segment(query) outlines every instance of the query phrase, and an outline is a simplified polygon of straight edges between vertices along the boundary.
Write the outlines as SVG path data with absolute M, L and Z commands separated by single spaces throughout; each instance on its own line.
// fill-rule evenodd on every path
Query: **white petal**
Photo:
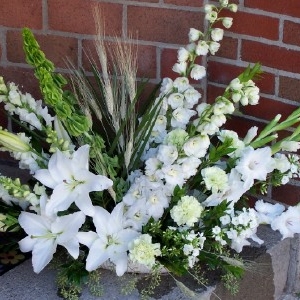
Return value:
M 93 216 L 93 222 L 96 228 L 96 230 L 98 234 L 103 231 L 107 233 L 107 229 L 110 217 L 110 213 L 102 207 L 96 206 L 95 208 L 95 212 Z
M 21 212 L 21 213 L 18 220 L 20 225 L 25 231 L 28 235 L 40 236 L 45 234 L 46 233 L 50 230 L 50 222 L 45 218 L 36 214 L 27 212 Z
M 57 184 L 57 182 L 51 175 L 48 169 L 40 169 L 36 171 L 34 177 L 40 182 L 44 185 L 53 189 Z
M 79 255 L 79 243 L 77 239 L 78 238 L 72 238 L 74 239 L 69 239 L 67 242 L 63 243 L 58 243 L 61 245 L 66 248 L 70 255 L 75 259 L 77 259 Z
M 36 239 L 33 239 L 29 236 L 26 237 L 19 241 L 19 247 L 22 252 L 27 252 L 32 251 L 33 248 L 36 242 Z
M 121 276 L 127 271 L 128 259 L 126 252 L 124 253 L 122 253 L 117 256 L 116 255 L 113 259 L 112 257 L 111 260 L 116 266 L 116 274 L 119 276 Z
M 72 165 L 74 166 L 74 170 L 83 169 L 88 169 L 89 153 L 89 145 L 83 145 L 85 146 L 81 146 L 76 152 L 74 152 L 72 160 Z
M 56 244 L 54 240 L 52 239 L 43 239 L 36 243 L 32 252 L 32 261 L 34 272 L 38 273 L 51 261 L 56 250 Z
M 90 198 L 88 194 L 86 195 L 81 195 L 79 194 L 75 200 L 75 202 L 77 206 L 85 215 L 89 216 L 93 216 L 95 212 L 95 209 Z
M 99 239 L 97 239 L 92 245 L 89 252 L 88 256 L 86 260 L 86 269 L 87 271 L 91 271 L 95 270 L 108 259 L 109 259 L 109 257 L 108 253 L 105 248 L 106 245 Z
M 88 232 L 78 232 L 77 237 L 80 243 L 88 247 L 89 248 L 91 247 L 95 240 L 99 238 L 99 236 L 94 232 L 90 231 Z

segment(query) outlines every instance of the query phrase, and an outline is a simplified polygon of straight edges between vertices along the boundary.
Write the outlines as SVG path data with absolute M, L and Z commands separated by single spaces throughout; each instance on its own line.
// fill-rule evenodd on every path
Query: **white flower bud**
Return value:
M 217 42 L 212 41 L 212 42 L 209 43 L 209 50 L 211 54 L 211 55 L 215 55 L 215 53 L 219 50 L 220 46 L 221 45 Z
M 228 17 L 224 17 L 222 20 L 222 23 L 224 27 L 228 29 L 229 28 L 232 26 L 233 22 L 233 18 Z
M 211 32 L 211 37 L 213 41 L 217 42 L 222 40 L 223 39 L 224 31 L 223 29 L 218 28 L 214 28 Z
M 180 47 L 178 51 L 178 61 L 180 62 L 184 62 L 188 60 L 189 56 L 189 54 L 190 54 L 188 50 L 183 47 Z
M 203 33 L 200 31 L 194 28 L 190 28 L 189 35 L 188 33 L 189 39 L 190 42 L 194 42 L 198 40 L 202 35 L 203 37 Z
M 206 41 L 199 41 L 196 47 L 195 51 L 197 55 L 207 55 L 207 54 L 209 50 L 209 46 Z
M 205 78 L 206 72 L 205 67 L 198 65 L 194 65 L 191 71 L 191 75 L 190 73 L 191 78 L 196 79 L 194 80 L 199 80 L 203 78 L 204 76 Z
M 233 3 L 228 5 L 228 9 L 232 12 L 235 12 L 233 13 L 237 12 L 238 6 L 235 4 Z

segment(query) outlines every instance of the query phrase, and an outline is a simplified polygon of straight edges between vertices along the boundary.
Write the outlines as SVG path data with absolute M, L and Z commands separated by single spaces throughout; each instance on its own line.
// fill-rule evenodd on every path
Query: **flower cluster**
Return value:
M 100 94 L 85 75 L 75 71 L 71 79 L 74 87 L 73 92 L 63 89 L 66 80 L 54 71 L 53 65 L 44 56 L 30 30 L 24 28 L 23 35 L 27 62 L 33 66 L 40 83 L 43 100 L 36 101 L 31 95 L 22 93 L 14 83 L 0 82 L 0 98 L 6 112 L 24 128 L 24 132 L 14 133 L 0 128 L 0 150 L 9 152 L 19 163 L 19 167 L 28 170 L 32 178 L 28 184 L 0 174 L 0 194 L 6 214 L 1 215 L 1 226 L 8 231 L 11 226 L 20 226 L 26 236 L 19 243 L 21 251 L 32 251 L 33 270 L 38 273 L 44 269 L 59 248 L 63 247 L 73 259 L 82 261 L 86 271 L 92 272 L 108 262 L 114 265 L 117 275 L 121 276 L 128 270 L 130 262 L 138 263 L 150 269 L 165 268 L 169 273 L 182 274 L 194 268 L 196 264 L 239 275 L 243 265 L 233 266 L 226 257 L 229 248 L 239 252 L 252 241 L 264 243 L 256 234 L 259 224 L 269 224 L 273 230 L 280 230 L 284 239 L 300 232 L 300 208 L 268 203 L 260 200 L 252 208 L 244 204 L 248 193 L 264 194 L 269 184 L 274 185 L 286 184 L 290 179 L 300 175 L 299 157 L 294 153 L 300 148 L 300 126 L 282 140 L 278 140 L 278 132 L 289 128 L 299 121 L 300 108 L 280 123 L 280 114 L 260 131 L 252 126 L 244 137 L 239 137 L 238 133 L 225 128 L 226 120 L 241 106 L 259 104 L 259 90 L 254 81 L 261 71 L 259 63 L 249 67 L 229 84 L 222 95 L 216 98 L 214 103 L 206 103 L 192 83 L 205 77 L 207 68 L 196 63 L 199 56 L 216 55 L 224 35 L 224 30 L 232 25 L 232 18 L 220 16 L 222 10 L 237 11 L 237 5 L 221 0 L 218 5 L 205 5 L 205 11 L 209 29 L 205 32 L 192 28 L 189 33 L 189 45 L 178 49 L 178 59 L 172 70 L 179 75 L 176 79 L 164 78 L 158 92 L 142 116 L 134 111 L 139 94 L 134 75 L 134 59 L 130 58 L 131 52 L 118 42 L 116 68 L 119 74 L 110 74 L 105 50 L 100 38 L 96 43 L 103 74 L 92 64 Z M 112 83 L 117 77 L 120 85 L 114 92 Z

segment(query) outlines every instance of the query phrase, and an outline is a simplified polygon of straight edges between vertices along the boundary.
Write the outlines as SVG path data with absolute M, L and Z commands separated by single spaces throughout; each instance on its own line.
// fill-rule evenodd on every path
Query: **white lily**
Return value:
M 124 207 L 123 203 L 119 203 L 111 213 L 101 207 L 95 207 L 95 212 L 93 217 L 93 221 L 96 229 L 96 233 L 91 231 L 87 232 L 79 232 L 77 236 L 79 240 L 79 242 L 87 246 L 90 250 L 86 260 L 86 269 L 89 271 L 95 270 L 108 259 L 116 265 L 116 272 L 118 276 L 122 276 L 127 270 L 128 257 L 127 253 L 130 242 L 141 234 L 136 231 L 128 228 L 124 228 L 124 219 L 123 215 Z
M 72 157 L 70 158 L 58 150 L 49 160 L 48 169 L 43 169 L 37 170 L 34 177 L 46 186 L 53 189 L 53 192 L 46 206 L 46 212 L 49 214 L 53 212 L 62 211 L 68 209 L 70 205 L 74 202 L 80 210 L 89 216 L 92 216 L 94 212 L 94 207 L 90 198 L 89 193 L 93 191 L 101 191 L 112 186 L 112 181 L 106 177 L 101 175 L 96 175 L 88 170 L 89 150 L 89 145 L 84 145 L 74 152 Z
M 27 212 L 21 212 L 18 220 L 20 225 L 28 235 L 18 243 L 22 252 L 27 252 L 32 251 L 32 262 L 34 271 L 38 273 L 51 261 L 58 245 L 65 247 L 71 256 L 75 259 L 77 259 L 79 255 L 79 243 L 76 236 L 80 228 L 83 224 L 85 220 L 85 215 L 81 212 L 77 212 L 59 217 L 55 216 L 39 215 Z

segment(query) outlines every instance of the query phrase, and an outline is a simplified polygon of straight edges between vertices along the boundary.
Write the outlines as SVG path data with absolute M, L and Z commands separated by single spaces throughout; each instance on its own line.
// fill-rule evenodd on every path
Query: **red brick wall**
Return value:
M 162 77 L 169 76 L 174 77 L 171 68 L 176 60 L 176 50 L 179 45 L 187 44 L 187 34 L 190 27 L 203 28 L 203 4 L 209 1 L 203 0 L 65 0 L 10 0 L 0 7 L 0 73 L 8 80 L 14 81 L 23 86 L 25 90 L 39 96 L 37 85 L 31 70 L 24 61 L 20 32 L 22 27 L 26 26 L 32 29 L 46 54 L 54 62 L 61 72 L 67 72 L 65 61 L 67 56 L 76 67 L 82 67 L 88 70 L 88 64 L 82 49 L 91 48 L 95 30 L 92 14 L 92 5 L 100 4 L 105 16 L 105 28 L 108 41 L 115 34 L 127 39 L 129 33 L 138 34 L 139 44 L 139 77 L 149 77 L 152 82 L 158 82 Z M 239 6 L 239 12 L 234 15 L 234 26 L 226 33 L 219 52 L 208 60 L 208 70 L 207 95 L 210 100 L 220 94 L 227 83 L 238 74 L 250 62 L 262 62 L 265 72 L 262 79 L 258 84 L 261 89 L 262 97 L 259 106 L 245 108 L 243 117 L 235 118 L 230 121 L 230 126 L 244 134 L 250 126 L 263 124 L 280 112 L 284 117 L 300 103 L 300 0 L 234 0 Z M 278 201 L 294 204 L 300 200 L 300 191 L 295 180 L 289 185 L 269 191 L 269 196 Z

